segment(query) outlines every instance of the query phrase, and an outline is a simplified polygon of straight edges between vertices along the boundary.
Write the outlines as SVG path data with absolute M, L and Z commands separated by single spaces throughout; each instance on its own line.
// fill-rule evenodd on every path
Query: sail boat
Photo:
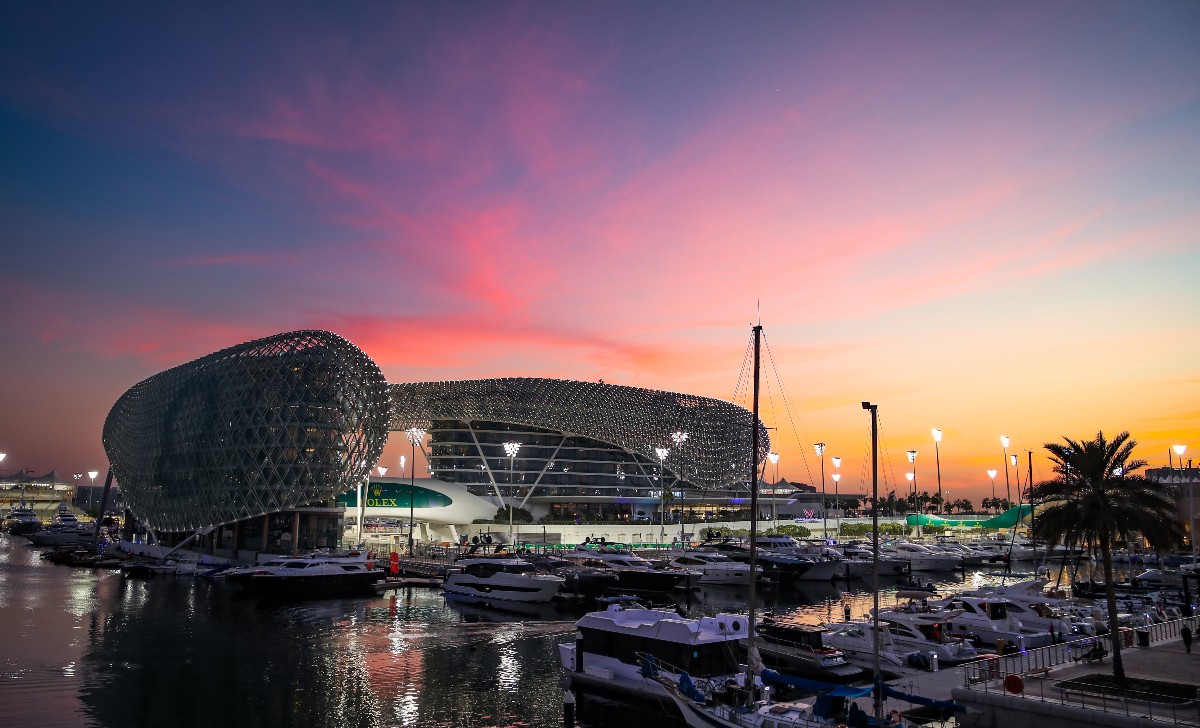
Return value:
M 714 685 L 704 680 L 695 681 L 686 673 L 680 673 L 652 655 L 645 655 L 645 672 L 663 686 L 682 714 L 687 725 L 694 728 L 828 728 L 834 713 L 833 698 L 862 697 L 871 693 L 871 688 L 852 688 L 787 677 L 763 668 L 756 644 L 756 580 L 751 580 L 749 587 L 748 639 L 748 657 L 745 671 L 735 685 Z M 753 326 L 754 350 L 753 410 L 750 467 L 750 572 L 756 569 L 758 499 L 757 494 L 759 459 L 759 408 L 761 323 Z M 772 686 L 795 686 L 823 693 L 813 701 L 772 701 L 769 694 Z

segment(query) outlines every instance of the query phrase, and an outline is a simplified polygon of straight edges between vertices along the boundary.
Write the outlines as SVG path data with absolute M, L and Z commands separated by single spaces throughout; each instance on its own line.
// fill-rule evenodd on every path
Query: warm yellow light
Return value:
M 840 468 L 841 463 L 843 458 L 837 457 L 832 457 L 831 460 L 835 468 Z
M 1010 439 L 1008 436 L 1002 435 L 1000 438 L 1003 447 L 1006 448 L 1010 445 Z
M 918 452 L 914 450 L 907 451 L 908 462 L 915 462 Z
M 815 443 L 814 448 L 818 456 L 822 456 L 824 452 L 826 447 L 825 443 Z
M 994 479 L 996 475 L 998 472 L 998 470 L 991 469 L 986 471 L 990 478 Z
M 1176 454 L 1182 456 L 1186 451 L 1188 445 L 1174 445 L 1173 448 Z M 0 455 L 0 459 L 2 459 L 4 455 Z
M 942 431 L 937 428 L 932 428 L 932 434 L 935 441 L 940 443 L 942 439 Z
M 835 473 L 830 477 L 836 482 L 840 481 L 841 476 L 842 477 L 840 473 Z

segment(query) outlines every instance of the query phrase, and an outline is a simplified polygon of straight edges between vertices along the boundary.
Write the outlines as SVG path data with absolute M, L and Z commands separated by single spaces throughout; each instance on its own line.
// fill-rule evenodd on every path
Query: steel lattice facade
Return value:
M 104 446 L 129 508 L 153 529 L 183 531 L 236 521 L 331 499 L 355 486 L 379 457 L 386 442 L 389 411 L 387 384 L 378 367 L 366 354 L 341 337 L 325 331 L 300 331 L 267 337 L 226 349 L 145 379 L 123 394 L 109 413 L 103 429 Z
M 690 489 L 726 489 L 749 482 L 752 413 L 733 404 L 719 400 L 678 393 L 598 383 L 536 378 L 508 378 L 391 385 L 393 431 L 415 426 L 431 431 L 429 458 L 434 477 L 454 482 L 506 484 L 506 476 L 516 484 L 553 490 L 557 488 L 588 488 L 603 494 L 635 495 L 634 491 L 659 487 L 659 483 Z M 511 463 L 503 450 L 503 441 L 521 442 L 522 448 Z M 759 422 L 760 462 L 769 450 L 767 429 Z M 687 438 L 680 446 L 670 438 L 673 432 L 686 432 Z M 670 451 L 660 464 L 657 448 Z M 657 471 L 661 463 L 666 477 L 660 482 Z
M 381 456 L 389 430 L 425 429 L 431 433 L 428 458 L 434 477 L 483 490 L 509 484 L 553 496 L 586 491 L 588 495 L 643 496 L 653 488 L 737 489 L 747 484 L 752 426 L 759 427 L 760 461 L 770 449 L 766 428 L 748 411 L 729 402 L 683 394 L 599 383 L 533 378 L 486 379 L 388 385 L 378 367 L 366 354 L 340 336 L 324 331 L 300 331 L 264 338 L 223 350 L 140 381 L 118 399 L 105 421 L 102 441 L 130 511 L 153 529 L 178 532 L 230 523 L 327 501 L 357 486 Z M 519 457 L 507 458 L 502 447 L 509 440 L 523 444 Z M 689 434 L 682 444 L 671 440 L 675 431 Z M 661 461 L 656 448 L 671 450 Z

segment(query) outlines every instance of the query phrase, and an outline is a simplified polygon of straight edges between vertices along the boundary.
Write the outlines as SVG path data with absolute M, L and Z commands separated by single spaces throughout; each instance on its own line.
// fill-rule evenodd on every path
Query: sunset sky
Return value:
M 932 427 L 942 428 L 941 474 L 952 499 L 988 495 L 987 468 L 1003 469 L 1000 434 L 1012 437 L 1010 452 L 1034 451 L 1034 479 L 1050 477 L 1042 443 L 1129 430 L 1152 466 L 1164 466 L 1172 443 L 1200 447 L 1200 3 L 1157 2 L 103 3 L 8 2 L 0 6 L 0 406 L 0 469 L 104 470 L 101 426 L 112 403 L 133 384 L 162 370 L 249 339 L 302 328 L 332 329 L 364 349 L 392 382 L 519 376 L 596 380 L 749 402 L 737 388 L 751 326 L 761 315 L 769 348 L 762 415 L 781 454 L 779 475 L 797 481 L 820 479 L 813 441 L 843 458 L 843 491 L 865 487 L 869 421 L 862 400 L 879 404 L 884 448 L 881 489 L 904 488 L 905 449 L 918 449 L 918 487 L 936 491 Z M 394 468 L 409 446 L 396 434 L 380 462 Z

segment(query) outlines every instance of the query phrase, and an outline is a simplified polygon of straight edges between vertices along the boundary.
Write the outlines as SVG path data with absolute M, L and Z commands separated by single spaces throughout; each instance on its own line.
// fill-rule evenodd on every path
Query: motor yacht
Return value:
M 961 569 L 964 565 L 962 557 L 954 554 L 938 552 L 922 544 L 903 542 L 897 542 L 890 544 L 883 544 L 880 549 L 897 558 L 907 560 L 911 570 L 930 571 L 952 571 Z
M 914 612 L 897 610 L 880 612 L 880 622 L 886 626 L 896 647 L 906 654 L 915 651 L 931 657 L 936 655 L 940 665 L 950 665 L 978 658 L 979 654 L 974 645 L 962 637 L 952 636 L 944 620 L 957 616 L 953 613 Z
M 933 614 L 941 614 L 945 632 L 952 636 L 977 639 L 982 644 L 996 644 L 1002 640 L 1007 644 L 1016 645 L 1019 650 L 1047 646 L 1055 641 L 1049 631 L 1024 625 L 1008 608 L 1007 602 L 1003 599 L 955 595 L 942 601 L 939 609 L 932 602 Z
M 830 682 L 847 682 L 863 676 L 863 669 L 847 662 L 846 656 L 839 648 L 824 644 L 822 629 L 808 625 L 764 618 L 757 626 L 757 632 L 760 638 L 756 644 L 764 666 L 774 669 L 784 674 L 794 674 Z
M 316 556 L 278 559 L 278 565 L 261 564 L 247 571 L 228 575 L 225 580 L 240 587 L 246 592 L 264 596 L 309 597 L 318 597 L 370 592 L 375 584 L 386 576 L 383 571 L 376 569 L 366 554 L 351 556 Z
M 687 551 L 676 555 L 668 562 L 673 566 L 699 572 L 700 576 L 699 583 L 703 585 L 748 585 L 753 577 L 748 564 L 734 560 L 720 553 L 704 551 Z M 756 567 L 755 574 L 762 574 L 762 567 Z
M 561 589 L 565 581 L 563 577 L 542 572 L 525 560 L 510 556 L 486 557 L 461 558 L 448 572 L 443 588 L 446 593 L 500 600 L 523 602 L 549 602 Z
M 875 667 L 876 640 L 873 632 L 874 624 L 869 621 L 849 621 L 822 624 L 824 644 L 842 651 L 848 663 L 873 671 Z M 891 677 L 911 672 L 916 668 L 908 663 L 908 654 L 922 654 L 912 649 L 905 650 L 894 639 L 886 623 L 881 621 L 878 632 L 878 649 L 880 670 L 887 676 Z
M 622 694 L 653 698 L 666 698 L 667 693 L 661 684 L 643 673 L 644 655 L 660 656 L 694 679 L 722 682 L 741 672 L 740 659 L 748 629 L 747 619 L 745 615 L 724 614 L 696 619 L 682 617 L 674 611 L 646 608 L 628 595 L 603 599 L 604 610 L 587 613 L 576 622 L 576 635 L 574 641 L 559 644 L 560 659 L 565 676 L 571 681 Z
M 689 572 L 657 569 L 649 561 L 623 549 L 604 546 L 599 548 L 585 548 L 577 547 L 574 551 L 566 552 L 565 556 L 583 566 L 610 571 L 617 575 L 620 589 L 624 591 L 669 593 L 675 589 L 686 585 L 692 576 Z

